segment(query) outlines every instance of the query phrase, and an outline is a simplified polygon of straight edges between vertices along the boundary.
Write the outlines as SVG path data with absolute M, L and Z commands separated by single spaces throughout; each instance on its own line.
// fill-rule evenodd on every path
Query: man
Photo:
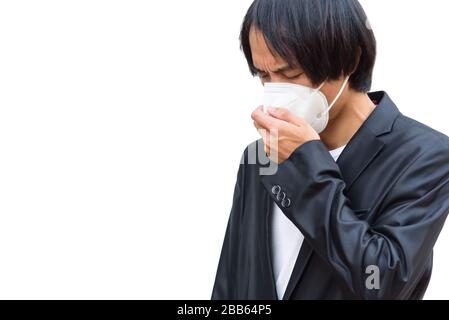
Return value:
M 321 122 L 313 122 L 283 108 L 257 108 L 251 118 L 264 139 L 252 143 L 245 151 L 238 173 L 234 197 L 211 299 L 422 299 L 429 281 L 432 267 L 432 250 L 449 211 L 449 137 L 403 115 L 385 92 L 369 92 L 376 53 L 376 43 L 365 14 L 357 0 L 284 0 L 256 0 L 250 7 L 242 25 L 241 44 L 252 74 L 260 77 L 263 84 L 293 87 L 301 92 L 310 92 L 310 96 L 301 98 L 310 114 L 321 108 L 316 117 Z M 265 160 L 279 165 L 273 175 L 261 175 Z M 261 150 L 270 158 L 251 161 L 253 154 Z M 325 97 L 324 102 L 316 100 L 318 94 Z

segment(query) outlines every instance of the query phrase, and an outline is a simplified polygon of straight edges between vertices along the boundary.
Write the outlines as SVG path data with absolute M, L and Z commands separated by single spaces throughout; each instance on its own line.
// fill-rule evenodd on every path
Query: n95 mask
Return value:
M 326 97 L 320 90 L 324 84 L 322 84 L 316 89 L 301 85 L 289 83 L 266 83 L 264 87 L 264 111 L 266 112 L 266 107 L 281 108 L 286 108 L 296 116 L 301 118 L 308 122 L 317 133 L 320 133 L 324 131 L 328 124 L 329 118 L 329 111 L 335 104 L 343 92 L 349 80 L 349 76 L 347 76 L 333 102 L 329 105 Z

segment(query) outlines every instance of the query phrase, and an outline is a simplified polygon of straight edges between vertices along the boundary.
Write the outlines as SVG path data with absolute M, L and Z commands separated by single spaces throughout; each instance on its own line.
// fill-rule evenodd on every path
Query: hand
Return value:
M 305 120 L 295 116 L 288 110 L 284 108 L 267 108 L 268 115 L 263 111 L 263 107 L 259 106 L 251 115 L 255 126 L 263 138 L 265 147 L 265 151 L 271 160 L 279 164 L 281 164 L 290 157 L 293 152 L 302 145 L 309 141 L 316 140 L 320 140 L 320 136 Z M 277 142 L 271 140 L 277 140 Z

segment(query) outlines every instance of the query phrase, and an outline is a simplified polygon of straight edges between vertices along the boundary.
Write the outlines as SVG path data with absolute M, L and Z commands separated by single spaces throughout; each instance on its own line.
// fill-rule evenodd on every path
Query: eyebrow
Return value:
M 274 70 L 273 73 L 279 74 L 293 69 L 293 67 L 289 65 L 284 65 Z M 266 71 L 263 71 L 256 67 L 255 66 L 255 70 L 259 73 L 266 73 Z

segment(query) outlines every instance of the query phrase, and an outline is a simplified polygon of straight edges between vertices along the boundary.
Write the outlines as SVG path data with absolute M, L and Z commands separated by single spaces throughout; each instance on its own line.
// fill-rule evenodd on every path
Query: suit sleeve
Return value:
M 432 147 L 414 158 L 408 167 L 403 169 L 388 195 L 380 205 L 380 212 L 371 224 L 358 218 L 350 206 L 350 200 L 344 195 L 345 183 L 342 178 L 339 168 L 322 142 L 317 140 L 306 143 L 298 148 L 289 159 L 280 165 L 276 175 L 262 177 L 266 189 L 270 190 L 275 185 L 281 186 L 293 202 L 284 212 L 298 227 L 313 248 L 332 268 L 355 299 L 406 299 L 422 273 L 446 218 L 449 208 L 449 148 Z M 378 268 L 380 279 L 379 287 L 375 289 L 367 287 L 367 268 L 373 266 Z M 275 196 L 274 201 L 279 202 Z
M 234 285 L 236 280 L 235 269 L 234 267 L 236 262 L 238 248 L 240 229 L 240 220 L 242 208 L 244 185 L 244 164 L 243 160 L 247 151 L 245 149 L 239 168 L 235 185 L 232 206 L 228 221 L 216 275 L 215 281 L 211 298 L 213 300 L 235 300 L 236 298 Z

